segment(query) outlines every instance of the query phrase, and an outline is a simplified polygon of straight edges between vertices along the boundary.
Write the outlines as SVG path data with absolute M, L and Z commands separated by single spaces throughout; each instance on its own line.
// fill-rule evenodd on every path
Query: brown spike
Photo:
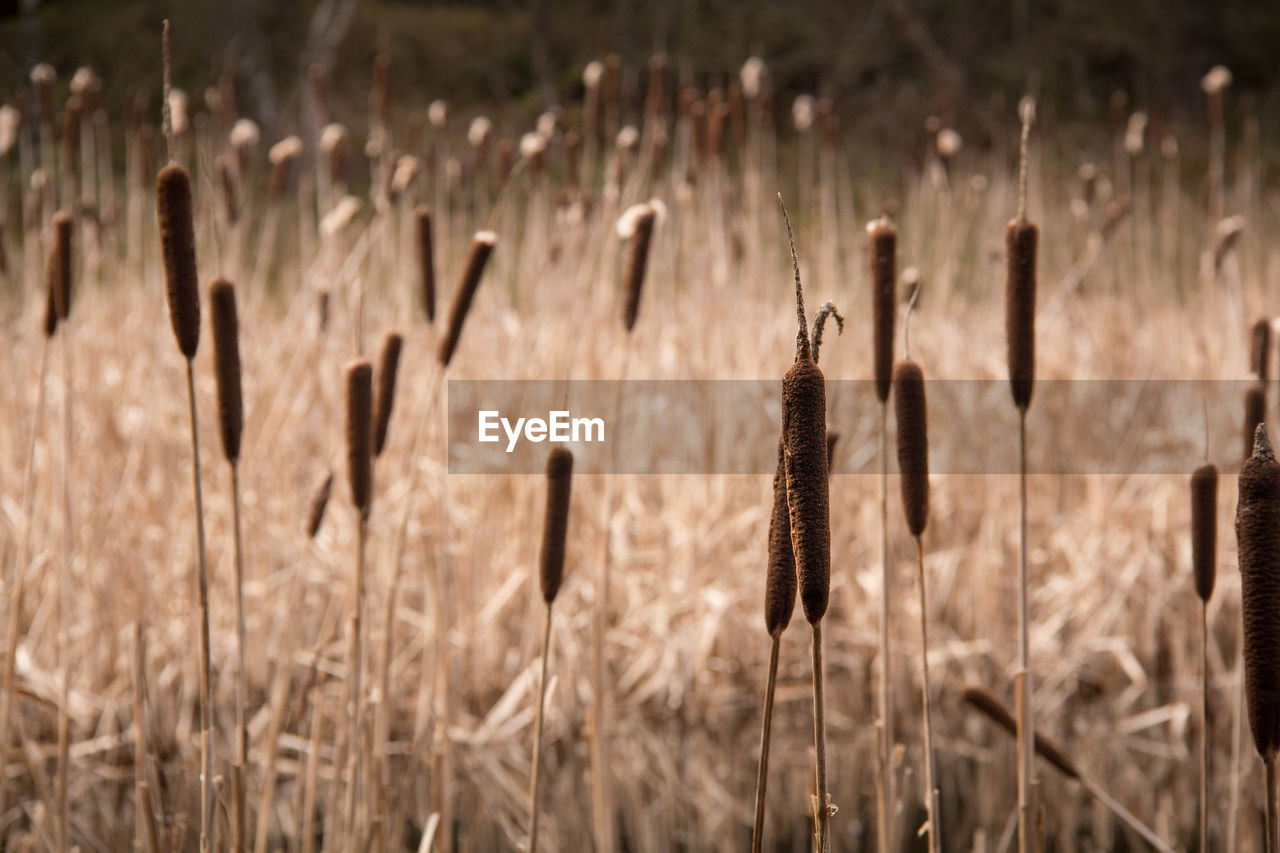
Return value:
M 642 289 L 647 266 L 647 260 L 656 218 L 656 212 L 650 207 L 637 217 L 634 224 L 635 229 L 630 244 L 630 249 L 624 276 L 626 291 L 626 300 L 624 314 L 624 327 L 629 334 L 636 324 Z
M 1252 454 L 1254 450 L 1254 441 L 1257 427 L 1265 421 L 1266 402 L 1265 397 L 1266 388 L 1261 381 L 1255 381 L 1246 390 L 1244 402 L 1245 415 L 1243 436 L 1244 440 L 1244 448 L 1243 459 L 1247 460 Z
M 806 617 L 815 626 L 826 612 L 829 598 L 830 572 L 830 529 L 825 417 L 825 381 L 822 371 L 805 353 L 786 372 L 783 382 L 783 411 L 786 452 L 786 484 L 791 533 L 801 599 Z
M 921 537 L 926 527 L 929 508 L 929 481 L 926 394 L 922 369 L 914 361 L 903 361 L 896 365 L 893 376 L 897 430 L 897 449 L 902 499 L 909 530 L 914 537 Z
M 63 323 L 68 319 L 72 298 L 72 233 L 73 223 L 71 215 L 66 210 L 60 210 L 53 215 L 54 239 L 51 247 L 47 268 L 48 282 L 58 320 Z
M 768 566 L 765 597 L 765 619 L 768 632 L 773 636 L 786 628 L 794 610 L 797 582 L 794 553 L 791 538 L 790 520 L 787 497 L 784 443 L 780 437 L 778 444 L 778 459 L 773 482 L 773 502 L 768 535 Z
M 1266 763 L 1273 761 L 1280 747 L 1280 467 L 1277 463 L 1264 424 L 1258 424 L 1253 453 L 1242 468 L 1239 477 L 1239 495 L 1235 524 L 1239 555 L 1244 639 L 1245 694 L 1250 725 L 1257 750 Z
M 375 456 L 380 456 L 385 448 L 394 401 L 397 372 L 404 338 L 398 333 L 392 332 L 387 334 L 384 340 L 378 367 L 376 392 L 375 396 L 374 449 Z
M 183 167 L 171 163 L 160 170 L 157 180 L 157 211 L 164 257 L 168 302 L 172 326 L 181 352 L 188 359 L 193 359 L 198 349 L 200 334 L 200 306 L 197 278 L 191 190 L 189 174 Z
M 1216 564 L 1216 536 L 1218 469 L 1213 463 L 1205 463 L 1193 473 L 1190 482 L 1191 502 L 1192 561 L 1196 592 L 1206 604 L 1211 597 L 1215 586 Z
M 571 451 L 561 445 L 549 452 L 546 470 L 547 480 L 547 496 L 542 543 L 539 558 L 539 574 L 541 591 L 544 600 L 549 606 L 556 597 L 562 582 L 566 545 L 567 527 L 570 505 L 573 458 Z
M 372 366 L 367 360 L 359 359 L 347 365 L 347 411 L 346 434 L 349 476 L 353 502 L 366 520 L 370 514 L 372 495 Z
M 1010 710 L 992 693 L 985 688 L 977 686 L 969 686 L 964 689 L 963 697 L 966 702 L 993 721 L 1010 735 L 1016 735 L 1016 723 Z M 1082 778 L 1074 763 L 1057 743 L 1036 730 L 1034 738 L 1035 752 L 1065 775 L 1078 780 Z
M 893 368 L 893 349 L 896 318 L 896 229 L 886 220 L 882 219 L 870 223 L 868 228 L 871 250 L 871 266 L 874 374 L 877 399 L 883 404 L 888 402 Z
M 432 228 L 432 209 L 425 205 L 418 205 L 414 211 L 418 255 L 421 272 L 421 291 L 422 303 L 429 322 L 434 322 L 435 317 L 436 289 Z
M 225 455 L 228 461 L 234 464 L 239 461 L 243 421 L 243 408 L 241 384 L 241 368 L 238 341 L 238 322 L 235 289 L 231 282 L 218 277 L 210 285 L 211 325 L 213 340 L 221 438 Z
M 1006 309 L 1006 327 L 1008 351 L 1008 366 L 1012 394 L 1016 407 L 1025 411 L 1031 402 L 1035 371 L 1036 259 L 1039 230 L 1036 225 L 1028 221 L 1013 220 L 1008 223 L 1006 238 L 1007 260 Z
M 309 507 L 306 530 L 309 539 L 314 539 L 318 533 L 324 519 L 326 509 L 331 493 L 333 478 L 332 470 L 326 472 L 325 476 L 316 489 L 312 496 Z
M 1251 368 L 1258 379 L 1264 382 L 1268 381 L 1270 355 L 1271 333 L 1271 324 L 1269 318 L 1261 318 L 1254 323 L 1251 332 Z
M 447 367 L 451 360 L 458 344 L 463 326 L 482 276 L 486 264 L 496 244 L 496 235 L 488 231 L 477 232 L 473 239 L 471 249 L 462 278 L 450 309 L 447 332 L 439 351 L 439 361 L 442 367 Z
M 833 469 L 835 452 L 840 435 L 840 431 L 828 429 L 827 434 L 827 448 L 828 468 L 829 474 Z

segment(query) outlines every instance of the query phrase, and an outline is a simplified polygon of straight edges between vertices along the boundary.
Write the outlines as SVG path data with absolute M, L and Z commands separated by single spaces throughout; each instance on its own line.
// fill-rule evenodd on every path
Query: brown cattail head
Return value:
M 544 600 L 549 606 L 556 597 L 562 582 L 568 517 L 569 515 L 573 456 L 570 450 L 562 446 L 551 449 L 547 463 L 547 499 L 542 542 L 539 558 L 539 571 L 541 591 Z
M 986 716 L 1011 735 L 1016 735 L 1016 723 L 1011 712 L 995 695 L 985 688 L 977 686 L 969 686 L 964 689 L 963 695 L 964 701 Z M 1080 779 L 1081 775 L 1074 763 L 1057 743 L 1037 731 L 1034 738 L 1035 752 L 1069 778 Z
M 1192 563 L 1196 592 L 1206 604 L 1211 597 L 1215 586 L 1216 562 L 1216 536 L 1218 469 L 1213 463 L 1206 463 L 1193 472 L 1190 482 L 1191 504 Z
M 47 299 L 43 327 L 46 338 L 52 338 L 56 332 L 58 324 L 58 320 L 55 299 L 55 289 L 50 281 L 47 290 Z
M 927 523 L 929 506 L 928 449 L 925 384 L 922 369 L 914 361 L 902 361 L 895 366 L 893 377 L 897 431 L 897 448 L 903 506 L 910 532 L 917 538 L 923 534 Z
M 782 437 L 778 444 L 778 459 L 773 482 L 773 504 L 768 533 L 768 566 L 765 599 L 765 619 L 767 629 L 771 636 L 778 634 L 787 627 L 793 613 L 797 584 L 794 553 L 792 543 L 786 485 L 785 452 Z
M 238 342 L 238 322 L 234 284 L 220 277 L 210 285 L 211 322 L 214 348 L 221 437 L 225 456 L 232 465 L 239 461 L 243 418 L 243 409 L 241 385 L 241 369 Z
M 625 273 L 626 299 L 623 322 L 626 330 L 629 334 L 636 324 L 643 283 L 647 266 L 647 260 L 657 213 L 650 205 L 645 210 L 636 216 Z
M 877 398 L 883 404 L 887 403 L 891 386 L 893 366 L 893 348 L 896 314 L 896 230 L 886 218 L 871 222 L 867 227 L 870 241 L 871 261 L 874 373 Z
M 1257 429 L 1253 453 L 1243 466 L 1239 478 L 1239 495 L 1235 522 L 1242 584 L 1242 605 L 1244 636 L 1245 693 L 1250 724 L 1257 750 L 1264 760 L 1270 762 L 1280 749 L 1280 471 L 1265 426 L 1261 423 Z
M 1265 422 L 1265 386 L 1259 381 L 1255 381 L 1246 389 L 1244 403 L 1245 414 L 1244 425 L 1244 447 L 1243 458 L 1247 461 L 1253 452 L 1257 427 Z
M 370 514 L 372 495 L 372 367 L 367 360 L 359 359 L 347 365 L 347 411 L 346 434 L 349 476 L 353 502 L 365 520 Z
M 71 215 L 66 210 L 60 210 L 53 215 L 54 238 L 50 251 L 47 269 L 49 291 L 52 295 L 58 321 L 65 322 L 69 315 L 72 296 L 72 231 L 73 223 Z
M 378 368 L 375 401 L 374 441 L 373 448 L 375 456 L 380 456 L 385 448 L 394 400 L 397 372 L 404 338 L 398 333 L 392 332 L 386 335 L 382 348 Z
M 480 231 L 474 237 L 462 278 L 450 309 L 447 332 L 439 351 L 439 361 L 442 367 L 447 367 L 451 360 L 458 344 L 462 328 L 479 284 L 486 264 L 496 244 L 496 234 L 490 231 Z
M 436 285 L 432 231 L 432 209 L 425 205 L 418 205 L 414 211 L 418 252 L 421 269 L 421 291 L 422 303 L 429 322 L 435 322 Z
M 1009 374 L 1013 399 L 1018 409 L 1025 411 L 1031 402 L 1035 371 L 1036 260 L 1039 228 L 1029 221 L 1011 220 L 1007 226 L 1006 241 L 1007 255 L 1006 322 Z
M 157 180 L 157 211 L 162 244 L 171 323 L 181 352 L 188 359 L 193 359 L 198 349 L 200 334 L 200 306 L 198 289 L 190 178 L 184 167 L 171 163 L 160 170 Z
M 1271 324 L 1269 319 L 1263 317 L 1254 323 L 1251 334 L 1251 368 L 1258 379 L 1264 382 L 1268 381 L 1271 337 Z
M 827 429 L 827 450 L 828 468 L 829 474 L 833 469 L 835 452 L 840 435 L 840 431 Z
M 830 531 L 826 431 L 825 379 L 821 370 L 805 350 L 786 373 L 783 380 L 783 413 L 785 444 L 786 487 L 792 542 L 802 603 L 806 617 L 815 626 L 826 612 L 829 596 L 830 574 Z
M 310 502 L 306 527 L 308 538 L 314 539 L 322 524 L 331 492 L 333 480 L 333 472 L 329 470 L 314 492 Z

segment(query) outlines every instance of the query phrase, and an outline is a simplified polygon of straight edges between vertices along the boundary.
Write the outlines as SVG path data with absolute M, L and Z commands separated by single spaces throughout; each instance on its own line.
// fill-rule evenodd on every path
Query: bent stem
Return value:
M 818 853 L 825 853 L 829 845 L 829 827 L 831 811 L 827 789 L 825 721 L 824 710 L 824 685 L 821 624 L 820 620 L 812 626 L 815 754 L 816 794 L 813 800 L 816 839 Z
M 781 629 L 771 634 L 771 648 L 763 714 L 760 760 L 756 785 L 754 822 L 751 853 L 759 853 L 762 849 L 768 775 L 769 750 L 771 739 L 771 726 L 780 649 Z
M 925 780 L 927 792 L 928 842 L 930 853 L 938 853 L 942 848 L 940 837 L 939 793 L 937 786 L 933 739 L 928 651 L 929 647 L 927 626 L 928 620 L 926 585 L 924 566 L 924 555 L 921 537 L 915 537 L 917 560 L 917 578 L 920 600 L 920 620 L 924 743 L 925 751 Z
M 532 762 L 529 800 L 530 824 L 528 853 L 536 853 L 538 832 L 538 800 L 546 693 L 552 621 L 552 604 L 547 604 L 542 650 L 541 671 L 535 719 L 535 733 Z
M 1034 811 L 1033 796 L 1034 774 L 1034 723 L 1031 700 L 1032 692 L 1029 647 L 1029 603 L 1027 479 L 1026 448 L 1026 407 L 1019 407 L 1019 500 L 1020 522 L 1019 553 L 1019 670 L 1017 678 L 1017 722 L 1019 846 L 1020 853 L 1036 853 L 1036 834 L 1032 819 Z
M 187 359 L 187 384 L 191 433 L 193 484 L 197 523 L 198 567 L 197 584 L 200 613 L 199 644 L 200 667 L 199 676 L 201 715 L 201 813 L 200 846 L 201 853 L 207 853 L 210 849 L 213 818 L 212 781 L 214 758 L 214 746 L 212 734 L 210 629 L 205 531 L 203 515 L 203 504 L 195 390 L 194 367 L 191 359 Z

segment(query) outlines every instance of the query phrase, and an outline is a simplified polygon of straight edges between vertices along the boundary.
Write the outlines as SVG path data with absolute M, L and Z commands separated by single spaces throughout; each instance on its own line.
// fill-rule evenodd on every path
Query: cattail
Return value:
M 877 397 L 882 404 L 886 404 L 889 396 L 893 369 L 893 346 L 896 315 L 896 230 L 886 218 L 871 222 L 867 227 L 871 246 L 872 311 L 874 342 L 874 374 Z
M 766 582 L 765 609 L 766 627 L 771 635 L 776 635 L 785 629 L 789 623 L 794 609 L 797 581 L 787 496 L 784 443 L 780 437 L 778 445 L 778 460 L 773 482 L 773 505 L 769 528 L 768 543 L 768 570 Z
M 897 444 L 898 460 L 901 477 L 901 495 L 909 529 L 913 536 L 920 537 L 924 532 L 927 522 L 929 505 L 928 450 L 925 383 L 921 368 L 914 361 L 904 361 L 896 365 L 893 374 L 897 428 Z
M 398 365 L 404 339 L 399 333 L 391 332 L 385 337 L 379 360 L 375 400 L 374 443 L 373 447 L 375 456 L 380 456 L 385 448 L 393 406 Z
M 1191 501 L 1192 560 L 1196 592 L 1205 604 L 1211 599 L 1215 584 L 1216 530 L 1218 470 L 1214 464 L 1206 462 L 1193 473 L 1190 481 Z
M 1253 453 L 1241 469 L 1239 480 L 1239 499 L 1235 523 L 1239 550 L 1244 637 L 1245 689 L 1249 720 L 1257 751 L 1269 765 L 1280 748 L 1280 471 L 1265 426 L 1261 424 L 1257 428 Z
M 624 313 L 624 325 L 627 332 L 631 332 L 637 320 L 640 300 L 654 225 L 656 220 L 656 212 L 652 206 L 646 206 L 645 210 L 636 216 L 624 278 L 626 289 L 626 301 Z
M 414 211 L 419 262 L 421 267 L 421 293 L 423 306 L 429 322 L 434 322 L 435 316 L 436 288 L 432 230 L 432 209 L 425 205 L 418 205 Z
M 372 446 L 371 439 L 372 417 L 372 366 L 367 360 L 358 359 L 347 366 L 347 411 L 346 434 L 349 476 L 353 502 L 365 518 L 369 517 L 372 494 Z
M 1016 733 L 1016 722 L 1011 712 L 995 695 L 985 688 L 977 686 L 969 686 L 964 689 L 963 695 L 964 701 L 986 716 L 1011 735 Z M 1035 740 L 1035 752 L 1069 778 L 1081 779 L 1081 775 L 1074 763 L 1057 743 L 1036 731 Z
M 61 210 L 53 215 L 54 241 L 51 247 L 47 271 L 49 287 L 58 321 L 64 322 L 68 319 L 72 296 L 72 217 L 67 211 Z
M 314 540 L 323 522 L 332 487 L 333 479 L 333 471 L 329 470 L 313 494 L 309 506 L 306 529 L 308 538 Z
M 829 474 L 833 469 L 833 465 L 835 456 L 835 452 L 840 435 L 839 431 L 827 429 L 827 450 L 828 468 Z
M 468 259 L 459 285 L 450 309 L 447 333 L 441 344 L 439 352 L 439 363 L 446 368 L 451 360 L 458 344 L 462 328 L 479 284 L 486 264 L 496 244 L 497 236 L 491 231 L 480 231 L 475 234 Z
M 542 542 L 539 558 L 540 585 L 544 601 L 550 605 L 556 597 L 562 582 L 567 527 L 570 505 L 571 481 L 573 458 L 571 451 L 562 446 L 551 449 L 547 463 L 547 499 Z
M 211 323 L 213 339 L 221 437 L 225 455 L 228 461 L 234 464 L 239 460 L 243 419 L 243 408 L 241 386 L 241 369 L 238 342 L 238 324 L 235 289 L 231 282 L 218 277 L 210 286 Z
M 56 332 L 58 324 L 58 319 L 55 301 L 55 289 L 50 281 L 47 290 L 47 300 L 46 309 L 43 326 L 46 338 L 52 338 Z
M 1243 457 L 1246 461 L 1254 452 L 1254 444 L 1257 427 L 1265 422 L 1265 386 L 1259 381 L 1255 381 L 1246 389 L 1244 404 L 1245 411 L 1244 434 L 1244 450 Z
M 1251 367 L 1257 378 L 1263 382 L 1268 381 L 1271 335 L 1271 324 L 1269 319 L 1263 318 L 1256 321 L 1253 326 L 1251 336 Z
M 171 163 L 160 170 L 157 180 L 157 210 L 162 243 L 171 323 L 181 352 L 188 359 L 193 359 L 198 349 L 200 333 L 200 307 L 198 290 L 190 179 L 186 169 L 179 165 Z
M 1016 406 L 1025 412 L 1031 402 L 1035 368 L 1036 255 L 1039 231 L 1036 225 L 1026 220 L 1013 220 L 1008 223 L 1006 236 L 1007 252 L 1006 323 L 1008 350 L 1008 366 L 1012 395 Z

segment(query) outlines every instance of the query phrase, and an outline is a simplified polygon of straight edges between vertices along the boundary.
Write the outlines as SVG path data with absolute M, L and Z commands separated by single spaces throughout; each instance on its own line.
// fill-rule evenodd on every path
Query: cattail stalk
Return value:
M 450 309 L 447 331 L 439 349 L 439 363 L 446 368 L 452 359 L 459 341 L 463 325 L 467 316 L 488 260 L 496 244 L 496 235 L 491 231 L 480 231 L 475 234 L 461 280 Z
M 355 572 L 355 603 L 351 625 L 353 649 L 350 694 L 350 726 L 348 743 L 346 804 L 345 809 L 346 848 L 353 853 L 360 848 L 361 834 L 356 821 L 360 762 L 363 701 L 362 683 L 363 651 L 361 632 L 365 590 L 365 555 L 372 496 L 372 365 L 366 360 L 357 360 L 347 367 L 347 412 L 346 435 L 349 476 L 353 503 L 357 511 L 357 542 Z
M 425 205 L 419 205 L 413 210 L 416 228 L 415 232 L 421 275 L 421 296 L 423 307 L 429 322 L 433 323 L 435 319 L 436 288 L 435 267 L 432 228 L 432 210 Z
M 1216 570 L 1216 528 L 1218 473 L 1217 467 L 1211 463 L 1205 463 L 1193 473 L 1190 483 L 1191 499 L 1192 560 L 1196 592 L 1201 601 L 1201 725 L 1199 751 L 1200 767 L 1199 792 L 1199 850 L 1208 851 L 1208 744 L 1209 736 L 1208 631 L 1207 608 L 1214 589 Z
M 142 849 L 149 853 L 160 853 L 147 773 L 147 745 L 145 719 L 145 655 L 144 634 L 141 622 L 136 622 L 134 626 L 133 697 L 133 723 L 135 778 L 135 835 L 141 838 Z

